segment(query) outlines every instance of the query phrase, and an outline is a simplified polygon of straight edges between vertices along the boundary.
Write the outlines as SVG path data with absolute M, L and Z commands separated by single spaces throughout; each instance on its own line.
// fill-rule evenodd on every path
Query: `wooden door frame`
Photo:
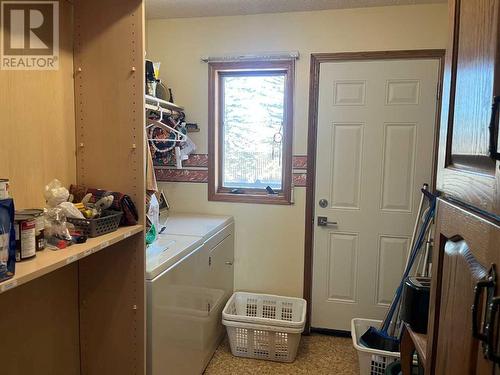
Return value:
M 304 273 L 303 296 L 307 303 L 307 319 L 305 332 L 309 333 L 310 329 L 312 302 L 312 286 L 314 234 L 315 182 L 318 120 L 318 107 L 319 89 L 320 67 L 322 63 L 349 61 L 394 60 L 437 59 L 439 64 L 438 91 L 436 113 L 435 148 L 435 159 L 433 163 L 433 180 L 436 178 L 439 137 L 439 124 L 440 118 L 445 49 L 425 49 L 423 50 L 405 50 L 337 53 L 319 53 L 311 55 L 310 68 L 309 109 L 307 159 L 306 204 L 305 215 L 305 235 L 304 258 Z

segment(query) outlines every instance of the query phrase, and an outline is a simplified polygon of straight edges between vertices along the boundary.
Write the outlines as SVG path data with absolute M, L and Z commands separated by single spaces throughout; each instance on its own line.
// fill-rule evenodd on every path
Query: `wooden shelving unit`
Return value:
M 123 374 L 141 375 L 146 373 L 146 343 L 145 339 L 146 311 L 145 284 L 145 157 L 144 116 L 145 94 L 144 82 L 145 24 L 143 0 L 59 0 L 59 69 L 54 71 L 30 70 L 24 71 L 0 70 L 0 86 L 10 88 L 7 95 L 0 94 L 0 131 L 4 141 L 0 150 L 0 177 L 10 178 L 16 209 L 44 207 L 43 188 L 52 178 L 57 178 L 66 186 L 73 184 L 121 192 L 130 196 L 138 211 L 138 225 L 120 228 L 114 232 L 59 251 L 47 249 L 37 254 L 36 258 L 16 264 L 15 278 L 0 284 L 0 332 L 10 339 L 0 341 L 2 364 L 2 374 L 77 375 Z M 26 102 L 33 103 L 29 111 L 25 109 Z
M 120 227 L 117 231 L 95 238 L 88 239 L 86 243 L 74 245 L 62 250 L 56 250 L 46 249 L 37 253 L 37 257 L 16 264 L 16 272 L 13 278 L 0 283 L 0 294 L 52 272 L 100 251 L 108 247 L 132 236 L 143 231 L 143 225 L 136 225 L 128 227 Z

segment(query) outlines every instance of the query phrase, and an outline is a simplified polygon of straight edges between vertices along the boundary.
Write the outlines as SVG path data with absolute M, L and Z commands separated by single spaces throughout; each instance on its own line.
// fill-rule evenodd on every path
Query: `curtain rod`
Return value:
M 253 54 L 230 55 L 220 56 L 205 56 L 201 57 L 201 61 L 206 63 L 215 62 L 230 62 L 245 61 L 268 60 L 298 60 L 300 56 L 299 51 L 295 51 L 291 52 L 276 52 Z

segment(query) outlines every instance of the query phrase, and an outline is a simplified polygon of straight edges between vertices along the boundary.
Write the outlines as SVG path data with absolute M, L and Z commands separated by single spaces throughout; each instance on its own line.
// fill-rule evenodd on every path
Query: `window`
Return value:
M 209 200 L 257 203 L 289 204 L 291 200 L 292 141 L 294 61 L 281 61 L 237 62 L 209 63 L 209 119 Z

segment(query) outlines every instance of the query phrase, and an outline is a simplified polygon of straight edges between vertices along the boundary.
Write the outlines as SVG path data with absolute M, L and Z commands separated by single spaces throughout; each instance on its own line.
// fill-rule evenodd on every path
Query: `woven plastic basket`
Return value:
M 359 319 L 353 319 L 351 322 L 351 332 L 353 345 L 357 351 L 358 355 L 360 371 L 360 375 L 385 375 L 387 366 L 388 366 L 400 358 L 400 353 L 373 349 L 368 348 L 360 344 L 360 338 L 367 330 L 370 326 L 379 327 L 382 322 L 377 320 Z
M 306 303 L 305 299 L 263 294 L 240 292 L 235 292 L 227 303 L 223 311 L 223 320 L 244 322 L 265 325 L 280 326 L 290 328 L 304 328 L 306 316 Z
M 117 230 L 119 226 L 123 213 L 119 211 L 106 210 L 102 213 L 101 217 L 93 219 L 82 219 L 68 218 L 67 221 L 73 224 L 77 230 L 81 231 L 85 235 L 92 238 L 100 236 Z
M 284 362 L 293 362 L 296 356 L 301 336 L 305 326 L 306 308 L 306 301 L 302 299 L 270 295 L 236 292 L 227 303 L 223 311 L 223 323 L 226 327 L 232 352 L 235 356 Z

